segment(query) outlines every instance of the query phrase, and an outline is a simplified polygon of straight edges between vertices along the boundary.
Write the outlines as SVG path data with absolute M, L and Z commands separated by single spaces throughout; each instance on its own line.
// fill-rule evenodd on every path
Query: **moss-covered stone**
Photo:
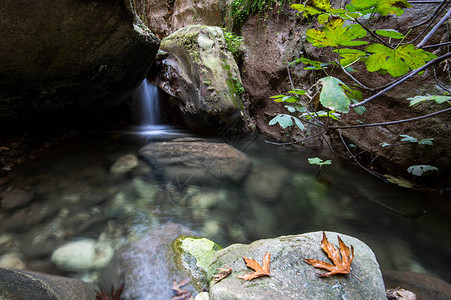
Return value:
M 195 25 L 180 29 L 161 41 L 161 49 L 171 54 L 162 61 L 162 72 L 159 78 L 158 86 L 177 99 L 179 108 L 185 117 L 186 121 L 191 128 L 196 129 L 202 128 L 216 131 L 221 129 L 237 119 L 241 119 L 243 104 L 242 95 L 244 91 L 241 82 L 240 72 L 231 52 L 227 48 L 222 29 L 218 27 Z

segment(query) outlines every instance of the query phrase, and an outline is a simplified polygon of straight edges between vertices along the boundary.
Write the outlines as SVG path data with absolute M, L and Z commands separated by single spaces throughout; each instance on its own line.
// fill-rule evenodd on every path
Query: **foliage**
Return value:
M 244 257 L 243 258 L 247 266 L 252 269 L 256 271 L 255 272 L 242 275 L 238 276 L 237 278 L 249 281 L 259 277 L 266 276 L 270 276 L 270 253 L 271 252 L 267 251 L 264 256 L 263 259 L 263 266 L 262 266 L 257 262 L 253 259 L 251 259 Z
M 309 131 L 313 127 L 323 128 L 324 132 L 331 130 L 370 126 L 375 124 L 362 124 L 351 126 L 330 126 L 328 120 L 322 122 L 322 118 L 338 121 L 342 114 L 347 114 L 352 108 L 359 114 L 363 114 L 366 110 L 364 104 L 389 90 L 405 80 L 401 78 L 398 82 L 394 81 L 386 86 L 375 88 L 369 88 L 360 83 L 355 77 L 360 74 L 351 65 L 362 64 L 368 72 L 377 72 L 383 75 L 387 74 L 394 78 L 402 76 L 411 77 L 424 70 L 427 66 L 435 64 L 449 57 L 445 55 L 439 58 L 434 54 L 416 46 L 412 43 L 417 39 L 411 39 L 411 42 L 406 41 L 410 32 L 404 33 L 391 28 L 372 28 L 370 24 L 381 24 L 370 21 L 379 15 L 384 16 L 391 14 L 398 16 L 402 15 L 405 9 L 412 6 L 405 0 L 353 0 L 344 8 L 334 8 L 328 0 L 309 0 L 300 4 L 292 4 L 291 7 L 307 18 L 316 18 L 319 26 L 306 30 L 307 39 L 314 47 L 323 48 L 329 48 L 335 54 L 336 58 L 325 62 L 312 60 L 306 57 L 299 57 L 288 65 L 302 64 L 304 70 L 315 72 L 316 82 L 308 88 L 301 89 L 295 88 L 292 81 L 292 90 L 285 94 L 270 97 L 273 101 L 286 103 L 285 107 L 289 113 L 278 115 L 269 121 L 270 125 L 279 124 L 283 128 L 287 128 L 296 124 L 300 130 Z M 427 101 L 438 103 L 451 103 L 451 96 L 441 95 L 417 96 L 409 99 L 410 106 Z M 403 134 L 400 141 L 433 146 L 433 138 L 427 138 L 420 140 Z M 342 70 L 352 80 L 353 85 L 346 83 L 332 74 L 335 70 Z M 371 91 L 382 91 L 364 100 L 360 89 L 365 89 Z M 420 173 L 420 168 L 408 169 L 416 174 Z M 380 143 L 382 147 L 402 144 Z M 351 156 L 356 160 L 349 147 L 345 145 Z M 430 168 L 421 168 L 422 172 L 434 169 Z M 389 125 L 397 122 L 385 122 Z M 433 28 L 428 35 L 434 33 Z M 306 135 L 312 135 L 308 131 Z
M 323 160 L 317 157 L 313 158 L 308 158 L 308 163 L 314 165 L 312 164 L 319 165 L 321 167 L 323 165 L 328 165 L 332 164 L 332 161 L 330 160 L 323 161 Z
M 329 272 L 321 274 L 317 274 L 317 276 L 322 277 L 328 276 L 336 274 L 346 274 L 350 273 L 351 264 L 354 257 L 354 249 L 352 245 L 350 250 L 338 235 L 339 247 L 340 251 L 336 249 L 333 244 L 329 243 L 327 239 L 326 235 L 323 230 L 323 237 L 321 243 L 321 247 L 327 255 L 333 262 L 333 265 L 316 259 L 304 259 L 304 261 L 313 266 L 317 268 L 327 269 Z
M 435 167 L 430 165 L 415 165 L 411 166 L 406 170 L 410 173 L 416 176 L 422 176 L 424 172 L 431 171 L 437 171 L 439 170 Z
M 232 21 L 234 25 L 231 27 L 241 27 L 243 23 L 247 20 L 248 17 L 260 12 L 268 10 L 276 5 L 282 5 L 286 3 L 291 3 L 291 0 L 233 0 L 231 7 L 231 15 Z
M 224 37 L 227 45 L 228 50 L 232 53 L 236 61 L 240 61 L 239 60 L 242 54 L 242 52 L 240 48 L 242 44 L 242 37 L 234 34 L 234 33 L 230 31 L 226 28 L 223 28 Z

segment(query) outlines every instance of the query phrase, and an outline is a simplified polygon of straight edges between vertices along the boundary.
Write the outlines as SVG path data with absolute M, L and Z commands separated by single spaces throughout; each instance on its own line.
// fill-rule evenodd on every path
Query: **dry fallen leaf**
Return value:
M 172 300 L 194 300 L 193 296 L 187 291 L 180 288 L 182 287 L 190 282 L 190 278 L 189 280 L 188 278 L 183 280 L 179 283 L 177 281 L 173 281 L 172 290 L 176 291 L 177 293 L 178 294 L 170 299 Z
M 218 282 L 226 277 L 231 274 L 232 270 L 232 268 L 228 266 L 225 266 L 225 268 L 218 268 L 217 270 L 221 271 L 217 274 L 212 275 L 214 281 Z
M 237 278 L 243 279 L 246 280 L 252 280 L 259 277 L 264 276 L 270 276 L 270 269 L 269 271 L 270 263 L 270 253 L 271 252 L 267 251 L 264 256 L 263 259 L 263 267 L 253 259 L 249 259 L 245 257 L 243 257 L 243 258 L 245 262 L 248 267 L 253 269 L 256 272 L 238 276 Z
M 326 236 L 323 231 L 323 238 L 321 242 L 321 247 L 327 254 L 329 258 L 333 261 L 334 265 L 315 259 L 304 259 L 304 261 L 317 268 L 325 269 L 329 271 L 328 273 L 318 274 L 316 276 L 323 277 L 335 274 L 346 274 L 350 273 L 350 269 L 351 263 L 354 257 L 354 249 L 351 244 L 351 250 L 346 246 L 339 236 L 338 237 L 340 251 L 337 250 L 333 245 L 329 243 Z M 341 252 L 341 257 L 339 256 Z
M 113 284 L 111 287 L 111 292 L 109 295 L 105 290 L 100 289 L 100 291 L 95 290 L 95 292 L 96 300 L 122 300 L 121 295 L 123 291 L 124 284 L 123 284 L 115 291 Z
M 392 300 L 417 300 L 416 294 L 407 290 L 397 287 L 398 288 L 390 289 L 389 289 L 386 291 L 387 299 Z

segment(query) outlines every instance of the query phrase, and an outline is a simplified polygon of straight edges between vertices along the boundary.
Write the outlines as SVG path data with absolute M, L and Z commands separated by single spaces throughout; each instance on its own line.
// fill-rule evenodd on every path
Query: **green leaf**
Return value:
M 411 136 L 407 135 L 401 135 L 399 136 L 404 137 L 400 140 L 403 141 L 415 143 L 417 143 L 418 140 L 415 138 Z
M 408 98 L 406 99 L 410 101 L 409 107 L 425 101 L 434 101 L 439 104 L 441 104 L 443 103 L 451 100 L 451 96 L 430 95 L 429 95 L 427 96 L 416 96 L 412 98 Z
M 291 115 L 283 114 L 279 114 L 271 120 L 270 119 L 269 125 L 274 125 L 278 123 L 279 123 L 280 126 L 285 129 L 286 128 L 293 125 L 292 117 Z
M 408 8 L 412 6 L 405 0 L 352 0 L 352 4 L 357 11 L 362 11 L 374 8 L 374 12 L 382 15 L 395 14 L 398 16 L 402 15 L 404 11 L 404 8 Z
M 341 58 L 340 63 L 342 66 L 346 66 L 354 62 L 367 55 L 367 53 L 363 51 L 355 49 L 343 48 L 345 49 L 337 49 L 332 51 L 335 52 L 339 53 L 339 54 Z
M 403 39 L 405 36 L 401 33 L 393 29 L 382 29 L 380 30 L 376 30 L 375 33 L 380 35 L 383 36 L 392 38 L 397 39 Z
M 384 142 L 379 144 L 381 145 L 379 146 L 384 147 L 391 146 L 391 144 Z
M 420 140 L 418 143 L 418 144 L 425 145 L 433 146 L 433 142 L 431 142 L 435 139 L 433 138 L 427 138 Z
M 366 109 L 364 106 L 358 106 L 353 108 L 355 112 L 359 114 L 359 115 L 363 115 L 365 113 Z
M 300 130 L 303 131 L 305 130 L 305 127 L 301 121 L 302 120 L 297 119 L 299 118 L 293 117 L 292 117 L 295 123 Z
M 416 69 L 424 65 L 429 60 L 436 58 L 434 54 L 428 52 L 421 49 L 417 49 L 411 44 L 402 45 L 395 49 L 392 49 L 381 44 L 373 44 L 364 49 L 368 52 L 373 53 L 366 59 L 365 63 L 368 71 L 372 72 L 382 70 L 387 70 L 390 75 L 394 77 L 398 77 L 404 75 L 411 69 Z
M 297 103 L 300 99 L 298 97 L 292 96 L 280 95 L 276 95 L 278 96 L 271 96 L 270 98 L 274 99 L 273 100 L 273 101 L 278 102 Z
M 289 93 L 297 95 L 305 95 L 306 93 L 306 91 L 301 89 L 296 89 L 289 91 Z
M 344 26 L 344 20 L 341 18 L 333 16 L 330 16 L 328 21 L 324 25 L 323 30 L 315 29 L 309 29 L 306 31 L 307 39 L 313 46 L 320 47 L 325 47 L 330 46 L 335 47 L 340 45 L 345 46 L 356 46 L 361 45 L 368 44 L 368 42 L 355 40 L 355 39 L 364 37 L 367 35 L 367 31 L 363 27 L 358 24 L 348 25 L 350 26 Z
M 317 157 L 313 158 L 308 158 L 308 160 L 309 164 L 313 164 L 321 166 L 324 165 L 328 165 L 332 164 L 332 161 L 330 160 L 324 161 L 321 159 Z
M 307 109 L 307 108 L 301 105 L 285 105 L 285 109 L 286 108 L 292 113 L 297 112 L 295 111 L 299 112 L 303 112 L 302 113 L 308 110 Z
M 345 113 L 349 112 L 350 99 L 346 94 L 342 86 L 348 87 L 341 81 L 337 78 L 330 76 L 319 79 L 318 81 L 322 86 L 320 97 L 320 102 L 323 106 L 328 108 L 334 111 Z
M 415 165 L 411 166 L 406 170 L 410 173 L 416 176 L 422 176 L 422 174 L 428 171 L 437 171 L 439 170 L 435 167 L 430 165 Z
M 311 112 L 307 113 L 307 112 L 302 114 L 301 116 L 304 117 L 309 120 L 310 119 L 311 119 L 314 117 L 328 117 L 334 120 L 336 120 L 338 121 L 341 116 L 340 114 L 333 111 L 327 111 L 321 110 L 319 111 Z
M 293 4 L 292 3 L 291 8 L 298 10 L 298 11 L 303 13 L 304 17 L 308 17 L 313 15 L 322 14 L 322 13 L 331 9 L 331 5 L 329 1 L 327 0 L 308 0 L 303 4 Z

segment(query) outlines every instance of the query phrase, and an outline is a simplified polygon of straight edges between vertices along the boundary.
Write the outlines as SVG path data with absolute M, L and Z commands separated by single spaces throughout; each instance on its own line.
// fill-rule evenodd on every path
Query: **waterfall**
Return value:
M 158 87 L 150 84 L 145 78 L 138 88 L 133 92 L 132 97 L 134 104 L 135 112 L 138 119 L 137 120 L 138 125 L 145 127 L 151 127 L 159 124 L 160 120 L 159 98 L 159 94 Z

